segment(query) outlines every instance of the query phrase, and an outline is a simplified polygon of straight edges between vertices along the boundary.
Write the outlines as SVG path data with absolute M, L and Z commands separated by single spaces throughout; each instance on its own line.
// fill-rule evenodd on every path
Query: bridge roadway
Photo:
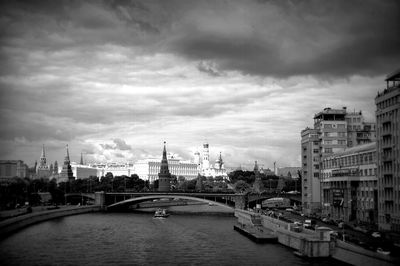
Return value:
M 186 199 L 216 204 L 224 207 L 244 209 L 246 208 L 255 206 L 255 204 L 261 200 L 279 196 L 288 198 L 297 203 L 301 200 L 299 195 L 268 193 L 254 194 L 256 193 L 215 193 L 193 192 L 96 192 L 95 203 L 108 208 L 116 208 L 156 199 L 168 198 L 173 199 L 177 198 L 182 199 Z

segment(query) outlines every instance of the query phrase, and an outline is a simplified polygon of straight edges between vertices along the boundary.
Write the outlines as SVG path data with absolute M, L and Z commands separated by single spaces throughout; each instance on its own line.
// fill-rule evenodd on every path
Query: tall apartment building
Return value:
M 387 84 L 386 89 L 379 93 L 375 99 L 376 106 L 377 134 L 377 165 L 378 187 L 378 224 L 380 229 L 396 232 L 400 232 L 400 69 L 392 74 L 388 75 L 386 80 Z
M 309 128 L 305 128 L 301 133 L 302 173 L 302 200 L 303 212 L 309 214 L 316 211 L 320 208 L 320 192 L 319 169 L 320 152 L 319 147 L 319 139 L 318 130 Z
M 359 145 L 354 147 L 348 148 L 341 152 L 334 153 L 330 156 L 324 158 L 322 162 L 321 179 L 323 193 L 322 200 L 322 214 L 336 220 L 364 222 L 365 223 L 377 223 L 377 199 L 376 154 L 376 142 L 371 143 Z
M 348 145 L 348 121 L 352 121 L 355 114 L 347 112 L 347 107 L 340 109 L 326 108 L 314 116 L 314 129 L 306 128 L 301 132 L 302 140 L 301 146 L 302 158 L 302 196 L 303 212 L 308 214 L 313 213 L 321 213 L 322 209 L 321 202 L 322 195 L 321 184 L 321 175 L 322 161 L 327 157 L 333 154 L 344 150 Z M 367 124 L 362 117 L 362 113 L 356 114 L 360 119 L 353 120 L 361 126 L 351 127 L 356 136 L 365 129 L 361 125 L 362 123 Z M 362 144 L 371 141 L 372 137 L 369 139 L 363 140 Z

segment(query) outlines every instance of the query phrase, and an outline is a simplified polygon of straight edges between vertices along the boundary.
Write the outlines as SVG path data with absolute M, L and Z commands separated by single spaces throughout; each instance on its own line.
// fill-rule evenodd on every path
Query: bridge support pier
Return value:
M 99 192 L 95 192 L 95 204 L 100 206 L 101 210 L 104 210 L 106 208 L 105 201 L 105 192 L 103 191 Z
M 240 195 L 236 195 L 238 196 L 234 196 L 235 208 L 236 209 L 240 209 L 245 210 L 247 207 L 248 202 L 247 197 L 243 195 L 244 196 Z

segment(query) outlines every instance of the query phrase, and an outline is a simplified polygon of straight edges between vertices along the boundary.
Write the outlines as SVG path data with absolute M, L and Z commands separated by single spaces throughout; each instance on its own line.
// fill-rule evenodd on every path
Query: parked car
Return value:
M 314 229 L 316 224 L 316 221 L 311 219 L 306 219 L 304 223 L 304 228 L 310 229 Z
M 374 232 L 370 235 L 375 238 L 380 238 L 381 236 L 382 235 L 378 232 Z
M 298 221 L 294 221 L 294 224 L 298 226 L 302 226 L 304 224 L 302 222 Z

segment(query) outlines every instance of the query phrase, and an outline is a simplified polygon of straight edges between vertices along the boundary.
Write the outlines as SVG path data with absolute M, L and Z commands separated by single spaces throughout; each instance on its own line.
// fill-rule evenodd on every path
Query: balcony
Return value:
M 391 136 L 392 134 L 391 128 L 383 128 L 382 131 L 382 137 L 387 136 Z
M 393 158 L 392 154 L 383 154 L 382 156 L 382 160 L 386 162 L 389 162 L 393 160 Z
M 385 175 L 392 175 L 393 173 L 393 169 L 389 168 L 391 169 L 388 168 L 386 168 L 382 170 L 382 174 Z
M 381 120 L 382 124 L 391 124 L 392 120 L 392 116 L 386 116 Z
M 382 143 L 382 148 L 391 148 L 393 144 L 392 143 L 391 139 L 387 140 L 383 140 Z

